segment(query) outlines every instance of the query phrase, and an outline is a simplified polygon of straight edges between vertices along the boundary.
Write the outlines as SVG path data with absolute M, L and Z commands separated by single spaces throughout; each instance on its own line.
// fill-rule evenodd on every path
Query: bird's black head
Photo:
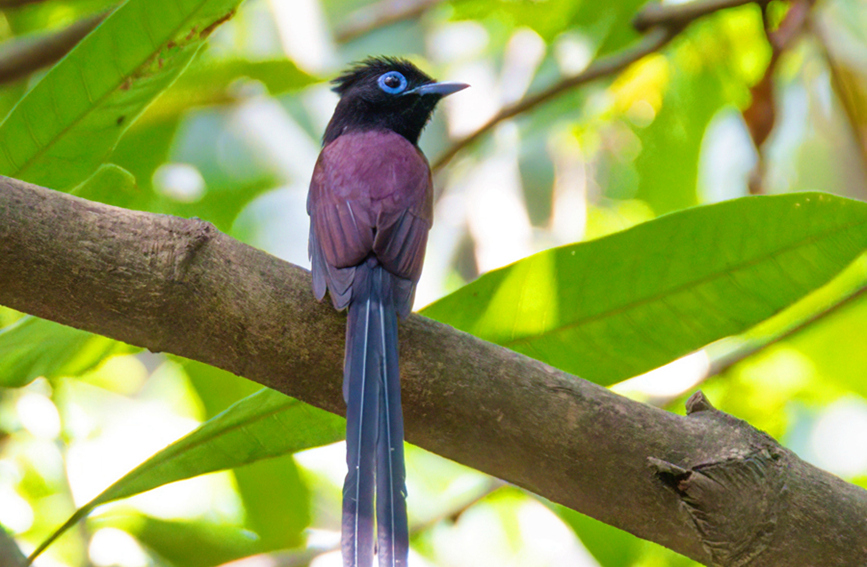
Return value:
M 468 86 L 461 83 L 438 83 L 407 60 L 387 57 L 367 58 L 355 65 L 333 81 L 335 92 L 341 96 L 324 136 L 322 144 L 327 144 L 346 132 L 379 129 L 391 130 L 403 136 L 415 145 L 422 130 L 430 118 L 439 99 Z

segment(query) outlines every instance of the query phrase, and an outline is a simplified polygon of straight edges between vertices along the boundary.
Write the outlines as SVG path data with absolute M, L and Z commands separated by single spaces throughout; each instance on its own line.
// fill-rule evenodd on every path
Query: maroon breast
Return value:
M 323 149 L 317 162 L 311 183 L 308 205 L 313 231 L 327 263 L 337 269 L 357 265 L 372 252 L 386 268 L 396 275 L 416 281 L 420 275 L 427 235 L 432 221 L 432 187 L 430 170 L 427 160 L 415 146 L 398 134 L 388 131 L 368 131 L 342 135 Z

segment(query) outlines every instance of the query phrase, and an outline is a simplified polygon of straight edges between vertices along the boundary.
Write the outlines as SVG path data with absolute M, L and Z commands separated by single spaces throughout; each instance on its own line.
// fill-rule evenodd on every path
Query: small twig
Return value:
M 335 35 L 336 42 L 346 43 L 382 27 L 410 19 L 416 18 L 432 7 L 443 2 L 443 0 L 382 0 L 358 10 L 349 15 L 346 21 L 340 26 Z
M 91 31 L 107 16 L 109 12 L 105 12 L 84 18 L 59 31 L 34 37 L 23 37 L 0 45 L 0 84 L 7 83 L 26 76 L 35 71 L 60 59 Z
M 693 21 L 710 13 L 751 3 L 756 3 L 756 0 L 706 0 L 704 1 L 696 1 L 679 4 L 652 4 L 645 7 L 633 20 L 633 25 L 638 31 L 643 32 L 655 26 L 678 27 L 684 27 Z M 766 3 L 766 0 L 757 2 L 761 4 Z
M 473 143 L 501 122 L 514 117 L 554 98 L 573 88 L 601 77 L 617 73 L 645 56 L 658 50 L 678 34 L 679 29 L 663 27 L 656 28 L 649 33 L 634 47 L 596 61 L 582 73 L 565 78 L 542 92 L 529 96 L 514 104 L 504 108 L 476 131 L 456 142 L 437 158 L 433 166 L 434 171 L 443 167 L 460 151 Z
M 14 8 L 22 6 L 29 4 L 41 2 L 46 0 L 0 0 L 0 9 L 10 8 Z

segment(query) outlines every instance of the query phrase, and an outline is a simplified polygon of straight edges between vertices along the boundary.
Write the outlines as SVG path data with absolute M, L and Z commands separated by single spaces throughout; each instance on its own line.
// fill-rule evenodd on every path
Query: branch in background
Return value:
M 382 0 L 364 7 L 350 14 L 336 32 L 335 38 L 338 43 L 346 43 L 380 28 L 399 22 L 419 17 L 429 9 L 443 2 L 445 0 Z
M 692 402 L 685 417 L 623 398 L 600 386 L 415 314 L 401 324 L 402 391 L 407 439 L 419 446 L 502 479 L 708 565 L 736 565 L 748 557 L 754 567 L 835 566 L 867 565 L 867 508 L 867 492 L 811 465 L 747 424 L 712 408 L 703 398 Z M 170 352 L 222 368 L 335 413 L 344 413 L 341 369 L 346 317 L 312 298 L 309 273 L 226 236 L 202 221 L 114 208 L 0 176 L 0 304 L 156 351 Z
M 735 7 L 754 2 L 756 0 L 701 0 L 683 4 L 669 5 L 652 4 L 644 8 L 633 20 L 633 25 L 639 31 L 648 31 L 642 41 L 635 46 L 594 62 L 583 73 L 565 78 L 540 93 L 528 96 L 520 101 L 503 109 L 475 132 L 457 141 L 444 152 L 434 163 L 432 170 L 436 171 L 444 166 L 459 152 L 476 141 L 502 121 L 510 119 L 550 100 L 574 88 L 596 79 L 618 73 L 645 56 L 660 50 L 692 22 L 702 17 L 723 9 Z
M 43 2 L 46 0 L 0 0 L 0 9 L 12 8 L 16 8 L 22 6 L 35 3 Z
M 108 12 L 98 14 L 84 18 L 59 31 L 30 37 L 26 36 L 8 41 L 0 45 L 0 84 L 8 83 L 26 76 L 43 67 L 52 64 L 60 59 L 91 31 L 107 16 Z
M 2 526 L 0 526 L 0 566 L 7 567 L 25 567 L 27 563 L 26 557 L 24 556 L 14 540 Z
M 818 46 L 826 61 L 830 72 L 831 85 L 842 108 L 852 134 L 852 138 L 861 162 L 862 170 L 867 180 L 867 116 L 863 116 L 859 111 L 856 100 L 857 95 L 850 90 L 844 77 L 844 72 L 831 51 L 826 33 L 820 24 L 812 18 L 809 22 L 810 29 L 817 42 Z
M 804 319 L 796 322 L 767 339 L 749 341 L 742 346 L 720 357 L 711 363 L 705 379 L 724 373 L 738 363 L 780 342 L 790 338 L 816 323 L 855 303 L 867 295 L 867 287 L 862 287 Z
M 643 32 L 657 26 L 674 27 L 684 27 L 704 16 L 720 10 L 737 7 L 752 3 L 758 3 L 763 4 L 767 1 L 745 0 L 699 0 L 684 3 L 660 4 L 651 4 L 642 9 L 633 20 L 633 25 L 637 31 Z
M 504 108 L 476 131 L 456 142 L 437 158 L 432 168 L 435 172 L 442 168 L 458 153 L 475 142 L 501 122 L 528 111 L 576 87 L 601 77 L 615 74 L 647 55 L 660 49 L 679 33 L 671 28 L 654 28 L 636 46 L 613 55 L 598 60 L 592 64 L 582 73 L 565 78 L 540 93 L 528 96 L 516 103 Z

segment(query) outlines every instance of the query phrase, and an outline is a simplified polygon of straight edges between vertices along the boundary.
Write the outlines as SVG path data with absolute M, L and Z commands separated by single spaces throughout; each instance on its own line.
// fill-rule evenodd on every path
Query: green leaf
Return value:
M 59 376 L 78 375 L 94 367 L 108 356 L 127 348 L 122 343 L 63 325 L 34 317 L 25 317 L 0 330 L 0 387 L 23 387 L 39 377 L 54 378 Z
M 743 332 L 830 280 L 865 249 L 867 242 L 867 204 L 819 193 L 750 197 L 677 212 L 597 240 L 544 251 L 502 269 L 493 271 L 423 310 L 423 314 L 586 378 L 607 385 L 654 368 L 723 337 Z
M 126 475 L 79 510 L 35 551 L 31 557 L 36 557 L 60 535 L 99 505 L 138 494 L 169 483 L 220 470 L 228 469 L 263 460 L 338 441 L 344 438 L 344 423 L 342 419 L 269 389 L 263 389 L 230 407 L 224 412 L 209 420 L 193 432 L 159 452 Z
M 159 94 L 175 81 L 213 30 L 232 15 L 241 0 L 127 0 L 49 72 L 16 106 L 0 127 L 0 174 L 59 189 L 69 188 L 87 178 L 100 164 L 126 129 Z
M 169 107 L 169 100 L 183 102 L 183 108 L 189 109 L 191 101 L 196 105 L 234 102 L 235 98 L 230 98 L 229 87 L 238 80 L 247 79 L 261 82 L 272 96 L 278 96 L 285 93 L 295 91 L 315 83 L 318 79 L 302 71 L 289 59 L 254 60 L 242 59 L 213 59 L 207 60 L 203 58 L 191 65 L 189 69 L 166 94 L 168 100 L 160 100 L 159 107 Z

